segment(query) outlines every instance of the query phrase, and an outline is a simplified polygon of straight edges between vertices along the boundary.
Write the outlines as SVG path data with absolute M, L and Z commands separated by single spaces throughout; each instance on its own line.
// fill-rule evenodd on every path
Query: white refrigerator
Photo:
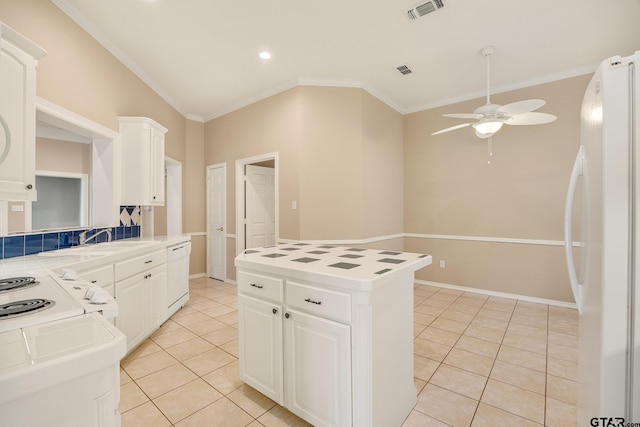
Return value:
M 570 181 L 565 212 L 565 250 L 572 289 L 580 314 L 579 343 L 578 426 L 626 425 L 640 421 L 640 237 L 640 50 L 628 57 L 612 57 L 602 62 L 591 80 L 584 96 L 581 112 L 581 144 L 574 166 Z M 577 194 L 576 206 L 580 205 L 580 243 L 573 245 L 572 226 L 574 198 Z M 578 254 L 580 262 L 574 264 L 574 251 Z

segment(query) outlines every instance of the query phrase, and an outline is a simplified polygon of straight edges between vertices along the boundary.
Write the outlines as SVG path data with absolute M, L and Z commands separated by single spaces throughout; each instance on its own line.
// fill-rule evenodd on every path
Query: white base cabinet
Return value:
M 250 384 L 263 394 L 279 404 L 284 405 L 283 384 L 282 306 L 268 301 L 261 300 L 247 296 L 241 295 L 238 301 L 238 307 L 239 323 L 242 329 L 247 332 L 240 336 L 239 347 L 241 352 L 245 357 L 240 358 L 240 379 L 246 383 Z
M 131 351 L 162 324 L 166 320 L 167 308 L 166 304 L 167 280 L 166 251 L 162 250 L 126 261 L 116 263 L 114 268 L 115 274 L 115 299 L 119 306 L 119 314 L 114 324 L 127 336 L 127 352 Z
M 351 424 L 351 368 L 350 345 L 351 334 L 350 326 L 297 311 L 289 309 L 285 312 L 284 330 L 285 334 L 284 343 L 285 406 L 292 412 L 316 426 L 345 426 Z
M 415 270 L 431 264 L 431 257 L 427 255 L 299 243 L 291 245 L 250 249 L 236 257 L 238 293 L 240 379 L 316 427 L 400 427 L 417 402 L 413 371 L 413 283 Z

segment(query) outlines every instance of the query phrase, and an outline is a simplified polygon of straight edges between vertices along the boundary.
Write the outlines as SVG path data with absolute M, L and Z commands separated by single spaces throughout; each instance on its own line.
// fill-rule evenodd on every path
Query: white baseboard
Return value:
M 493 291 L 450 284 L 423 280 L 414 280 L 415 284 L 425 285 L 457 290 L 479 294 L 521 300 L 529 302 L 537 303 L 574 309 L 578 309 L 576 304 L 562 301 L 546 299 L 522 295 Z
M 203 273 L 190 274 L 189 277 L 189 279 L 195 279 L 199 278 L 206 277 L 206 273 L 203 272 Z

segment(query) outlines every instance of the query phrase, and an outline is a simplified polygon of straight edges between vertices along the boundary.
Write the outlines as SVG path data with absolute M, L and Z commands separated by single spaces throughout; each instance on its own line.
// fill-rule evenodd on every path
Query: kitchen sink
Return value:
M 64 256 L 66 255 L 73 256 L 77 255 L 82 256 L 105 256 L 113 254 L 124 249 L 131 249 L 150 245 L 156 243 L 155 241 L 137 241 L 118 240 L 116 241 L 106 242 L 81 246 L 76 246 L 68 248 L 42 252 L 37 255 L 42 256 Z

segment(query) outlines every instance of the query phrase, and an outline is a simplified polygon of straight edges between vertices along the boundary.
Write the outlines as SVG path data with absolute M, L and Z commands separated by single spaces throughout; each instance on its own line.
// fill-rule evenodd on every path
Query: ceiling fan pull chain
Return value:
M 488 157 L 487 164 L 491 165 L 492 151 L 492 137 L 489 137 L 488 140 Z

